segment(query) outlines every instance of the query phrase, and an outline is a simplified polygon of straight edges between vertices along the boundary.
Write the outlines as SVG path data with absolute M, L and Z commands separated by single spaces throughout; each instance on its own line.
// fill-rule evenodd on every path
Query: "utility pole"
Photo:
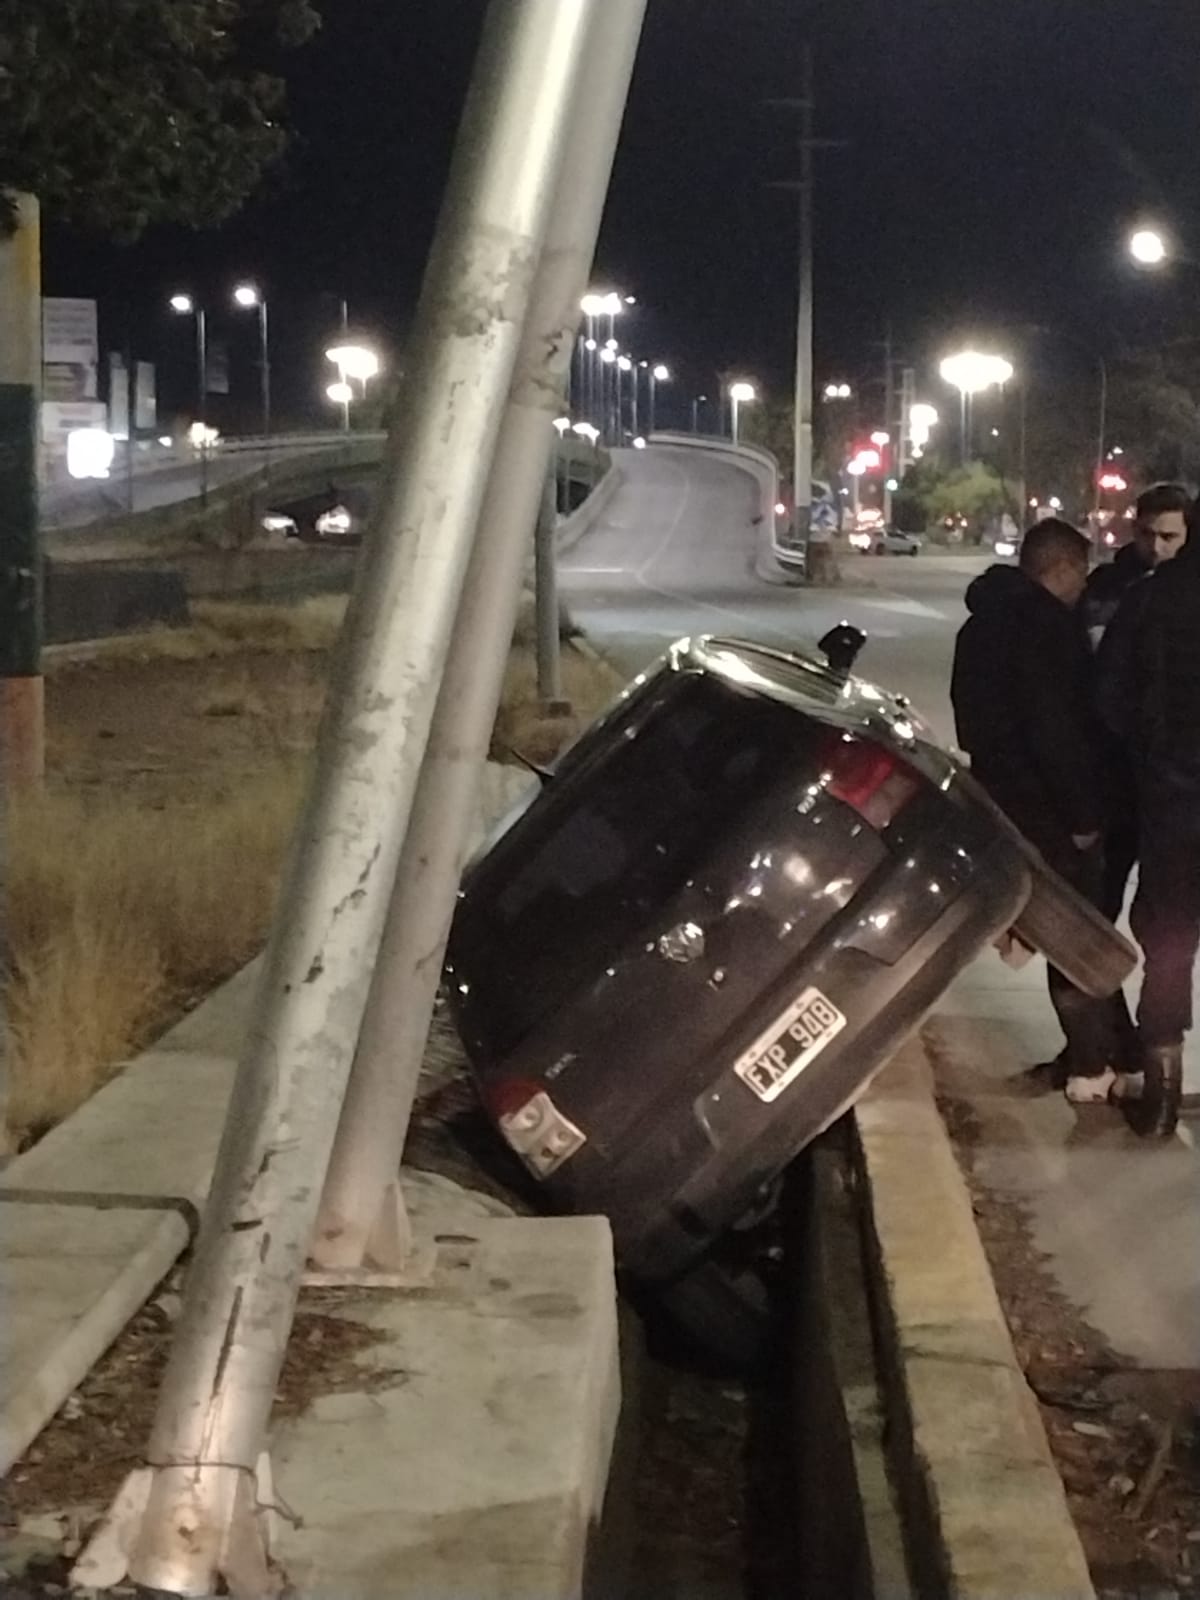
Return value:
M 806 45 L 803 51 L 800 149 L 798 314 L 795 377 L 794 454 L 793 475 L 794 541 L 804 540 L 809 566 L 813 540 L 811 501 L 813 449 L 814 218 L 814 149 L 815 93 L 812 45 Z
M 888 435 L 888 443 L 884 447 L 884 482 L 883 511 L 885 527 L 891 527 L 893 510 L 893 492 L 889 486 L 899 461 L 900 431 L 896 421 L 896 395 L 892 330 L 890 322 L 886 326 L 884 344 L 885 378 L 884 382 L 885 412 L 884 430 Z
M 44 691 L 41 664 L 43 629 L 43 571 L 39 529 L 38 466 L 42 351 L 41 318 L 40 222 L 38 202 L 32 195 L 15 195 L 16 225 L 13 235 L 0 239 L 0 806 L 5 791 L 39 784 L 44 772 Z
M 142 1470 L 121 1495 L 134 1508 L 122 1544 L 135 1585 L 180 1595 L 271 1593 L 262 1520 L 272 1496 L 255 1481 L 325 1174 L 450 652 L 467 573 L 489 519 L 484 500 L 531 307 L 565 143 L 574 123 L 578 91 L 602 0 L 495 0 L 489 9 L 416 317 L 411 373 L 364 545 L 306 800 L 268 947 L 175 1337 Z M 544 437 L 533 490 L 540 493 L 551 441 Z
M 790 539 L 793 548 L 805 550 L 805 568 L 810 581 L 823 579 L 830 553 L 828 532 L 812 526 L 814 269 L 815 151 L 842 147 L 844 142 L 815 138 L 816 95 L 812 45 L 805 44 L 802 56 L 800 98 L 770 100 L 771 106 L 800 112 L 800 180 L 775 183 L 768 186 L 796 191 L 798 198 L 798 303 L 796 337 L 793 461 L 793 523 Z

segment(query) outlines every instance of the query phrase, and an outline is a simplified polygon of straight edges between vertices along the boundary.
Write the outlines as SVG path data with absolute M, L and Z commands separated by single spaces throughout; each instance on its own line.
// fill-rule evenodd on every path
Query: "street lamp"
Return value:
M 974 394 L 995 386 L 1004 387 L 1014 376 L 1014 367 L 1005 358 L 972 350 L 965 350 L 942 361 L 939 371 L 944 381 L 959 389 L 961 402 L 962 462 L 966 466 L 970 453 L 970 399 Z
M 257 309 L 259 334 L 260 385 L 264 439 L 269 440 L 271 432 L 271 403 L 268 316 L 267 302 L 256 286 L 248 282 L 236 286 L 232 294 L 235 306 L 246 310 Z
M 914 459 L 920 459 L 923 455 L 933 429 L 939 422 L 939 414 L 936 408 L 926 403 L 917 402 L 911 405 L 909 412 L 909 441 Z
M 729 394 L 732 405 L 732 437 L 734 445 L 739 442 L 739 430 L 740 408 L 743 404 L 754 403 L 758 398 L 757 389 L 753 384 L 745 381 L 739 381 L 730 385 Z
M 207 386 L 207 351 L 206 314 L 203 308 L 199 307 L 192 296 L 186 293 L 176 293 L 170 297 L 169 304 L 172 311 L 180 315 L 191 316 L 195 319 L 197 350 L 198 381 L 197 414 L 199 420 L 205 421 Z
M 340 379 L 328 385 L 325 392 L 329 400 L 342 408 L 343 424 L 343 431 L 349 431 L 349 418 L 350 406 L 354 397 L 354 392 L 349 382 L 344 379 Z
M 823 397 L 827 402 L 844 401 L 852 398 L 852 387 L 846 382 L 831 382 L 824 387 Z
M 617 444 L 622 444 L 624 435 L 624 386 L 621 375 L 633 374 L 631 410 L 631 433 L 638 433 L 638 414 L 636 370 L 633 361 L 626 355 L 618 354 L 616 364 L 617 369 L 616 384 Z
M 705 393 L 694 397 L 691 404 L 692 422 L 692 434 L 698 434 L 699 430 L 699 409 L 701 405 L 708 403 L 709 398 Z
M 343 407 L 343 431 L 349 431 L 350 407 L 354 397 L 351 379 L 361 385 L 361 396 L 365 399 L 368 382 L 379 374 L 381 367 L 380 359 L 375 351 L 361 344 L 343 343 L 328 348 L 325 352 L 326 358 L 338 369 L 338 384 L 328 386 L 326 393 Z M 345 395 L 333 396 L 333 388 L 346 391 Z
M 1167 241 L 1163 233 L 1154 228 L 1145 227 L 1134 231 L 1129 238 L 1128 245 L 1129 254 L 1137 265 L 1145 267 L 1159 267 L 1167 261 L 1169 253 Z
M 656 426 L 657 385 L 671 381 L 670 369 L 664 364 L 658 363 L 650 367 L 649 376 L 649 433 L 654 434 Z

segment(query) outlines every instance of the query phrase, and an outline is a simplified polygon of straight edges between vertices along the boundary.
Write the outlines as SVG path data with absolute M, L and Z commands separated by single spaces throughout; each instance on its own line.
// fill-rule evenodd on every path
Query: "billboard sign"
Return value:
M 97 396 L 98 340 L 97 304 L 95 300 L 76 298 L 45 298 L 42 303 L 43 372 L 43 391 L 48 400 L 65 402 L 94 400 Z

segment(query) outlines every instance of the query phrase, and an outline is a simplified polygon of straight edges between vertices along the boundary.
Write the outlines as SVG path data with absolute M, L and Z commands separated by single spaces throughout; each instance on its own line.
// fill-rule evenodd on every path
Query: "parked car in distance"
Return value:
M 924 541 L 920 535 L 904 532 L 891 528 L 886 528 L 876 536 L 873 548 L 876 555 L 890 554 L 916 556 L 922 551 Z
M 705 638 L 680 642 L 565 754 L 528 807 L 478 857 L 465 874 L 447 956 L 447 991 L 483 1102 L 499 1135 L 535 1177 L 550 1209 L 607 1214 L 625 1278 L 681 1303 L 701 1336 L 718 1344 L 726 1313 L 745 1299 L 719 1257 L 723 1237 L 758 1215 L 782 1169 L 848 1107 L 979 950 L 1011 927 L 1095 993 L 1112 993 L 1134 966 L 1131 947 L 1049 870 L 903 700 L 849 674 L 865 636 L 845 623 L 822 640 L 825 663 L 741 641 Z

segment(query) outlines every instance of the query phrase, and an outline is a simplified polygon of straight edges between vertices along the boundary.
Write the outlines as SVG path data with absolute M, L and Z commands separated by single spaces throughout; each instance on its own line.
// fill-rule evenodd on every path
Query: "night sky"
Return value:
M 802 40 L 810 33 L 817 51 L 820 133 L 849 145 L 821 156 L 818 250 L 818 360 L 823 376 L 865 376 L 889 320 L 900 351 L 923 364 L 972 327 L 984 335 L 1032 321 L 1071 330 L 1112 352 L 1163 336 L 1200 297 L 1200 278 L 1182 271 L 1151 285 L 1125 267 L 1119 246 L 1128 223 L 1147 212 L 1170 223 L 1200 255 L 1200 4 L 1192 0 L 748 0 L 652 0 L 595 275 L 639 295 L 640 307 L 624 331 L 638 355 L 669 360 L 684 377 L 676 393 L 712 387 L 716 371 L 736 368 L 781 386 L 790 374 L 795 260 L 794 199 L 766 185 L 794 175 L 796 123 L 764 102 L 797 92 Z M 411 314 L 485 4 L 480 0 L 325 0 L 322 33 L 288 64 L 294 143 L 287 161 L 243 215 L 215 234 L 155 233 L 131 250 L 65 237 L 47 227 L 47 291 L 100 296 L 106 343 L 118 344 L 127 317 L 139 355 L 164 362 L 165 401 L 187 405 L 188 330 L 158 310 L 172 288 L 193 288 L 235 332 L 235 400 L 253 397 L 253 327 L 218 312 L 239 274 L 264 282 L 272 302 L 280 406 L 297 420 L 319 390 L 323 333 L 334 324 L 332 293 L 348 296 L 356 322 L 400 335 Z

